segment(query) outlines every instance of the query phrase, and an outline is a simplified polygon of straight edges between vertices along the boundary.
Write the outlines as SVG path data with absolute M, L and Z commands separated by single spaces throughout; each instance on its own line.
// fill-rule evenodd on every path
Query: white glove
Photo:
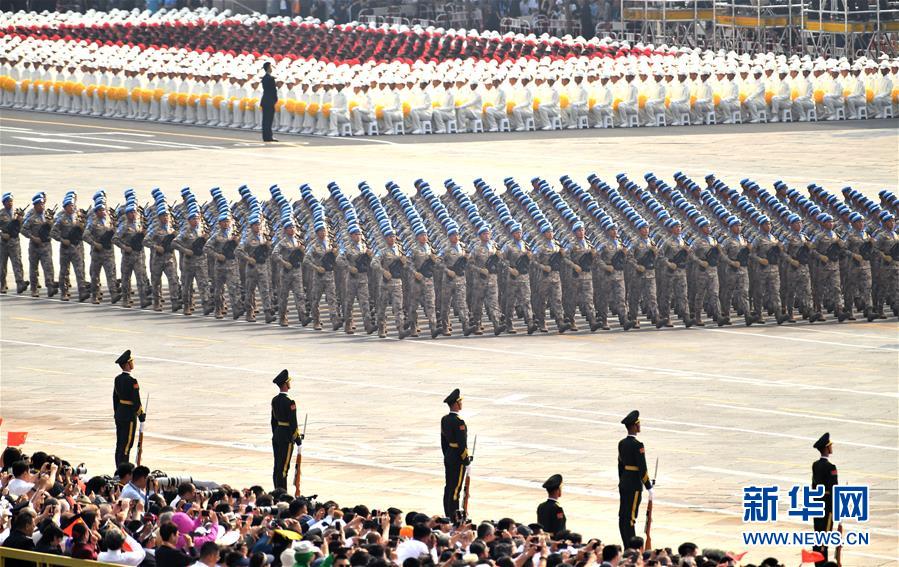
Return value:
M 647 495 L 648 501 L 652 501 L 653 499 L 653 489 L 651 488 L 647 490 L 648 496 Z

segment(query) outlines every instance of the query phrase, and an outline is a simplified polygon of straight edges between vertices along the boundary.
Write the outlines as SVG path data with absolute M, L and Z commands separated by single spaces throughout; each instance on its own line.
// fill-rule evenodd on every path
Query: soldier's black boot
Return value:
M 267 324 L 273 322 L 276 318 L 273 310 L 270 309 L 265 311 L 265 323 Z
M 558 332 L 559 334 L 563 334 L 571 328 L 570 325 L 564 322 L 559 322 L 557 326 L 558 328 Z
M 874 310 L 870 309 L 865 309 L 865 316 L 868 322 L 872 322 L 877 318 L 878 318 L 877 314 Z
M 754 321 L 754 318 L 748 313 L 747 312 L 744 316 L 744 320 L 745 324 L 747 327 L 751 326 Z
M 838 322 L 843 322 L 848 319 L 852 320 L 854 319 L 850 319 L 851 315 L 851 313 L 841 309 L 836 311 L 837 319 L 838 317 Z
M 21 294 L 29 287 L 29 283 L 22 281 L 24 282 L 19 282 L 17 285 L 17 294 Z

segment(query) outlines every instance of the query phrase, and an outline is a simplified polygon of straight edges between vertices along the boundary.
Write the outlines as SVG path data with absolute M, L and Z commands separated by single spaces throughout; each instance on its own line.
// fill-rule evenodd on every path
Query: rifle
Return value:
M 645 536 L 646 534 L 645 540 L 644 549 L 652 549 L 651 536 L 652 513 L 653 509 L 653 501 L 651 498 L 647 504 L 646 513 Z M 652 485 L 655 485 L 658 468 L 658 456 L 656 460 L 654 473 L 652 481 Z
M 142 455 L 143 435 L 143 428 L 144 422 L 139 422 L 139 432 L 138 437 L 137 448 L 136 465 L 140 467 Z M 149 403 L 149 399 L 150 395 L 148 392 L 146 405 L 143 407 L 145 416 Z
M 295 477 L 294 481 L 295 497 L 299 497 L 301 494 L 300 490 L 301 480 L 302 449 L 302 442 L 297 450 L 295 465 Z M 304 440 L 308 417 L 307 413 L 304 418 L 304 423 L 302 437 Z
M 835 559 L 838 567 L 842 567 L 842 536 L 843 532 L 842 523 L 840 523 L 837 530 L 841 535 L 841 544 L 836 547 L 835 554 Z
M 465 495 L 462 501 L 462 514 L 464 519 L 468 519 L 468 514 L 470 491 L 470 473 L 471 463 L 465 469 L 463 486 L 464 486 Z M 475 435 L 470 458 L 473 459 L 476 449 L 477 439 L 477 435 Z

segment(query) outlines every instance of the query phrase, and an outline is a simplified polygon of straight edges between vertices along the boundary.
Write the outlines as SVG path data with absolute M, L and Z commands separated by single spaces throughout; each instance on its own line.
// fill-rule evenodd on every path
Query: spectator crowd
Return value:
M 313 496 L 294 497 L 282 490 L 268 492 L 259 485 L 237 490 L 227 485 L 167 476 L 148 467 L 122 463 L 114 476 L 90 476 L 84 468 L 39 451 L 29 456 L 10 446 L 2 454 L 0 485 L 0 547 L 138 567 L 265 567 L 525 567 L 586 567 L 649 566 L 729 567 L 741 564 L 738 556 L 687 542 L 673 548 L 644 549 L 643 538 L 636 537 L 624 547 L 569 531 L 548 535 L 539 524 L 507 518 L 477 522 L 452 522 L 449 518 L 391 507 L 379 510 L 362 504 L 348 507 Z M 7 559 L 9 567 L 27 567 L 28 561 Z M 776 567 L 781 563 L 769 557 L 759 567 Z

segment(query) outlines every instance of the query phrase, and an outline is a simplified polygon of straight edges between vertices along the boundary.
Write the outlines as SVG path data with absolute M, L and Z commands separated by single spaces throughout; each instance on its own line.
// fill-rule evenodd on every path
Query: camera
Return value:
M 278 512 L 278 506 L 261 506 L 254 509 L 259 511 L 261 515 L 270 515 Z
M 178 488 L 178 486 L 184 483 L 192 483 L 192 477 L 186 476 L 166 476 L 163 472 L 161 476 L 153 477 L 157 483 L 161 491 L 168 490 L 173 490 Z

